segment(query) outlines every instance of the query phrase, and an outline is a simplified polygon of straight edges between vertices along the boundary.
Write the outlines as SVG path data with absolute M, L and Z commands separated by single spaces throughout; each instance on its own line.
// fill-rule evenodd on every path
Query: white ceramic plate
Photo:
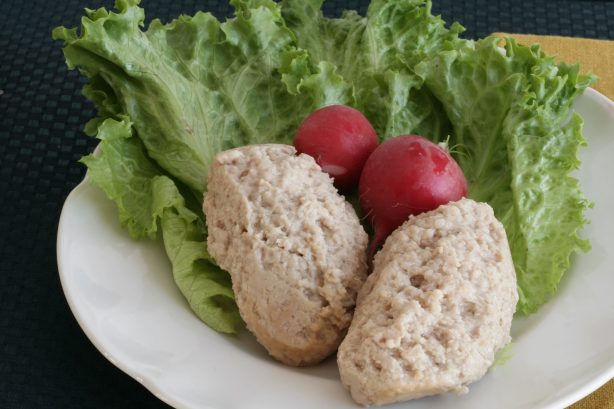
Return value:
M 159 398 L 178 408 L 246 409 L 305 408 L 356 408 L 339 381 L 334 357 L 315 367 L 301 369 L 288 368 L 272 360 L 247 332 L 236 337 L 220 335 L 202 324 L 191 311 L 173 282 L 169 263 L 160 242 L 134 242 L 120 229 L 114 205 L 96 188 L 83 181 L 67 198 L 60 220 L 57 245 L 59 272 L 66 297 L 77 320 L 91 341 L 111 362 L 142 383 Z M 482 380 L 472 385 L 465 396 L 446 395 L 422 399 L 388 408 L 561 408 L 589 394 L 614 376 L 614 237 L 614 190 L 611 185 L 614 174 L 614 103 L 590 88 L 577 102 L 576 108 L 585 118 L 585 134 L 590 144 L 582 153 L 583 166 L 579 174 L 585 192 L 595 205 L 588 215 L 592 222 L 582 233 L 592 241 L 593 250 L 576 257 L 555 298 L 535 315 L 514 320 L 512 359 L 505 365 L 492 368 Z

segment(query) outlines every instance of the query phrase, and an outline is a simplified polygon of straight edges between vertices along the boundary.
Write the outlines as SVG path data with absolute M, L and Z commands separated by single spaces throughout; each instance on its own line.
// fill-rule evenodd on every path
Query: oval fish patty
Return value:
M 446 392 L 466 393 L 468 384 L 481 378 L 493 363 L 496 352 L 510 341 L 510 327 L 518 298 L 515 273 L 505 231 L 488 204 L 463 199 L 409 219 L 390 235 L 374 260 L 374 270 L 360 292 L 353 321 L 337 355 L 342 382 L 357 403 L 368 405 L 378 405 Z
M 203 207 L 208 227 L 208 251 L 222 268 L 230 273 L 238 307 L 248 328 L 273 357 L 289 365 L 301 366 L 319 362 L 337 349 L 351 321 L 357 294 L 366 277 L 366 250 L 368 238 L 350 204 L 336 191 L 329 176 L 322 171 L 311 156 L 297 155 L 293 146 L 268 144 L 245 146 L 218 154 L 211 166 Z

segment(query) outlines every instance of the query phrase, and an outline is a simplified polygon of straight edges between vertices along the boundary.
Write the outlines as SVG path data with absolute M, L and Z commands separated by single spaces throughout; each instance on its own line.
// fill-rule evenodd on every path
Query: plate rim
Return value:
M 89 171 L 87 171 L 84 177 L 70 192 L 66 198 L 60 214 L 56 238 L 56 257 L 59 277 L 63 293 L 73 316 L 88 339 L 94 346 L 109 362 L 143 386 L 157 398 L 170 405 L 179 409 L 188 408 L 178 401 L 162 392 L 162 387 L 158 385 L 155 379 L 151 379 L 143 374 L 139 374 L 137 370 L 130 368 L 130 365 L 115 357 L 111 352 L 107 351 L 103 344 L 81 315 L 67 283 L 67 274 L 63 272 L 64 258 L 61 251 L 62 241 L 62 234 L 65 228 L 67 215 L 66 204 L 71 198 L 77 195 L 83 190 L 89 188 Z

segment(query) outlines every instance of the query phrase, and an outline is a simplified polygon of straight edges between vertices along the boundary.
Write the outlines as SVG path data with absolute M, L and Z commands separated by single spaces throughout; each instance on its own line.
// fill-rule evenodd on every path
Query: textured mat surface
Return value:
M 46 1 L 1 0 L 0 6 L 0 174 L 0 408 L 162 408 L 166 406 L 98 353 L 79 328 L 65 301 L 58 278 L 55 254 L 55 237 L 61 206 L 68 193 L 84 176 L 84 168 L 76 161 L 95 146 L 95 142 L 82 133 L 83 124 L 93 115 L 93 108 L 81 95 L 82 80 L 76 71 L 67 72 L 59 43 L 51 41 L 51 29 L 58 25 L 75 26 L 85 7 L 112 6 L 112 1 L 82 1 L 72 0 Z M 434 9 L 448 21 L 459 20 L 467 29 L 465 37 L 477 37 L 496 31 L 568 35 L 614 39 L 614 1 L 559 1 L 435 0 Z M 191 14 L 200 9 L 206 9 L 221 17 L 231 13 L 227 1 L 171 1 L 145 0 L 143 4 L 149 17 L 154 16 L 167 21 L 181 13 Z M 339 1 L 330 0 L 325 3 L 326 14 L 337 15 L 343 8 L 354 8 L 364 13 L 368 2 L 355 0 Z

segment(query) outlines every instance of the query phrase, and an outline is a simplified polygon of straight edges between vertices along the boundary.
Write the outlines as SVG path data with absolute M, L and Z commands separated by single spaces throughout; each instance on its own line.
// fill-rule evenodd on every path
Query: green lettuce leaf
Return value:
M 183 198 L 174 182 L 166 176 L 158 176 L 153 181 L 153 187 L 154 197 L 152 201 L 155 214 L 159 217 L 162 230 L 162 235 L 167 255 L 171 261 L 174 279 L 178 287 L 185 297 L 192 309 L 200 319 L 216 331 L 227 333 L 235 333 L 243 324 L 236 303 L 229 274 L 218 267 L 207 251 L 206 240 L 206 230 L 203 219 L 194 212 L 188 209 Z
M 69 68 L 78 67 L 91 81 L 83 92 L 97 104 L 100 118 L 90 123 L 87 128 L 90 134 L 103 119 L 122 113 L 130 118 L 150 157 L 169 173 L 197 192 L 204 192 L 208 166 L 216 153 L 236 146 L 266 142 L 290 143 L 297 124 L 316 107 L 337 101 L 334 89 L 338 86 L 345 87 L 335 76 L 333 67 L 324 65 L 310 73 L 315 76 L 305 88 L 311 89 L 314 95 L 325 94 L 329 96 L 315 97 L 307 103 L 289 92 L 280 72 L 282 62 L 292 68 L 287 58 L 294 50 L 294 35 L 284 24 L 278 5 L 271 1 L 235 2 L 236 17 L 221 24 L 212 14 L 200 12 L 192 17 L 182 16 L 166 25 L 155 19 L 146 31 L 142 31 L 144 12 L 135 0 L 122 0 L 116 2 L 117 12 L 110 12 L 105 9 L 89 10 L 81 22 L 81 33 L 61 27 L 53 30 L 53 37 L 65 41 L 64 53 Z
M 202 216 L 188 207 L 176 184 L 149 158 L 142 142 L 134 134 L 131 122 L 125 118 L 120 122 L 110 118 L 99 124 L 97 137 L 101 140 L 97 152 L 82 159 L 89 169 L 88 176 L 93 183 L 104 191 L 107 196 L 117 204 L 121 224 L 126 228 L 132 237 L 139 238 L 144 237 L 155 238 L 160 225 L 165 248 L 172 265 L 172 271 L 176 284 L 197 316 L 213 329 L 226 333 L 233 333 L 243 325 L 235 303 L 229 275 L 215 264 L 206 249 L 206 231 Z
M 454 135 L 451 142 L 459 147 L 458 160 L 468 180 L 470 198 L 490 203 L 506 229 L 517 274 L 520 299 L 516 310 L 522 313 L 532 313 L 551 297 L 570 262 L 570 255 L 575 251 L 588 249 L 588 242 L 578 237 L 578 232 L 586 222 L 584 212 L 590 204 L 581 191 L 577 180 L 569 174 L 580 166 L 577 157 L 578 148 L 585 144 L 581 131 L 582 122 L 577 114 L 569 115 L 572 102 L 594 79 L 590 76 L 579 75 L 577 66 L 557 65 L 537 47 L 524 47 L 508 38 L 504 55 L 498 47 L 498 38 L 490 37 L 477 42 L 465 41 L 417 65 L 416 70 L 425 80 L 426 84 L 440 100 L 454 128 Z
M 421 134 L 436 142 L 448 140 L 468 180 L 472 199 L 489 202 L 506 228 L 518 276 L 520 298 L 518 312 L 531 313 L 551 297 L 574 252 L 589 247 L 577 234 L 585 223 L 584 213 L 589 204 L 570 172 L 578 168 L 577 151 L 584 143 L 579 116 L 569 114 L 573 101 L 594 79 L 578 74 L 577 66 L 557 65 L 535 47 L 523 47 L 508 39 L 504 56 L 493 37 L 476 42 L 458 38 L 463 29 L 456 22 L 447 28 L 441 17 L 432 15 L 430 0 L 373 0 L 365 17 L 349 10 L 337 18 L 326 18 L 321 11 L 322 0 L 232 0 L 236 15 L 222 23 L 209 13 L 181 16 L 165 25 L 156 19 L 145 29 L 143 11 L 136 0 L 116 0 L 116 11 L 87 10 L 79 29 L 55 28 L 53 38 L 63 40 L 66 62 L 89 79 L 82 91 L 97 107 L 97 117 L 89 121 L 84 131 L 101 139 L 99 153 L 84 158 L 92 179 L 117 204 L 120 221 L 134 238 L 155 237 L 161 231 L 177 284 L 199 318 L 220 332 L 233 332 L 240 321 L 228 275 L 217 267 L 206 251 L 206 225 L 201 209 L 209 164 L 218 152 L 241 145 L 263 143 L 290 143 L 298 125 L 312 110 L 338 102 L 359 108 L 373 124 L 381 140 L 407 133 Z
M 162 170 L 152 161 L 148 157 L 141 140 L 133 136 L 132 122 L 125 116 L 122 120 L 107 119 L 97 127 L 97 137 L 100 141 L 96 153 L 85 156 L 81 160 L 89 169 L 88 176 L 92 183 L 100 187 L 117 206 L 120 222 L 133 238 L 155 238 L 158 230 L 157 221 L 154 215 L 153 202 L 153 178 L 162 174 Z
M 120 0 L 116 2 L 117 13 L 105 9 L 87 10 L 79 29 L 55 28 L 52 36 L 65 42 L 64 52 L 69 68 L 78 68 L 89 80 L 82 92 L 97 106 L 98 116 L 87 123 L 85 132 L 101 139 L 99 154 L 85 157 L 82 161 L 89 169 L 90 179 L 117 204 L 120 221 L 133 238 L 155 237 L 160 227 L 168 256 L 172 263 L 175 281 L 197 315 L 217 331 L 234 332 L 240 322 L 228 274 L 217 267 L 206 251 L 206 230 L 201 208 L 208 165 L 218 151 L 250 143 L 273 142 L 290 142 L 297 124 L 310 112 L 322 105 L 347 102 L 351 97 L 351 88 L 336 74 L 334 66 L 324 63 L 311 65 L 306 54 L 292 46 L 295 37 L 284 25 L 278 6 L 270 1 L 235 2 L 237 11 L 234 19 L 221 23 L 209 13 L 198 13 L 192 17 L 182 16 L 165 26 L 155 19 L 146 31 L 142 30 L 144 13 L 135 0 Z M 294 92 L 288 84 L 295 79 Z
M 296 33 L 298 47 L 308 51 L 312 63 L 330 62 L 335 65 L 340 76 L 353 86 L 355 99 L 347 102 L 363 112 L 373 125 L 381 140 L 402 134 L 416 133 L 426 136 L 435 141 L 444 141 L 452 129 L 438 101 L 427 88 L 422 87 L 422 80 L 413 73 L 413 66 L 427 56 L 437 53 L 448 42 L 455 42 L 463 28 L 456 23 L 449 29 L 445 28 L 443 20 L 431 14 L 431 3 L 417 0 L 382 1 L 376 0 L 372 2 L 365 17 L 360 16 L 354 11 L 347 11 L 339 18 L 326 18 L 321 11 L 322 0 L 283 0 L 282 13 L 287 25 Z

